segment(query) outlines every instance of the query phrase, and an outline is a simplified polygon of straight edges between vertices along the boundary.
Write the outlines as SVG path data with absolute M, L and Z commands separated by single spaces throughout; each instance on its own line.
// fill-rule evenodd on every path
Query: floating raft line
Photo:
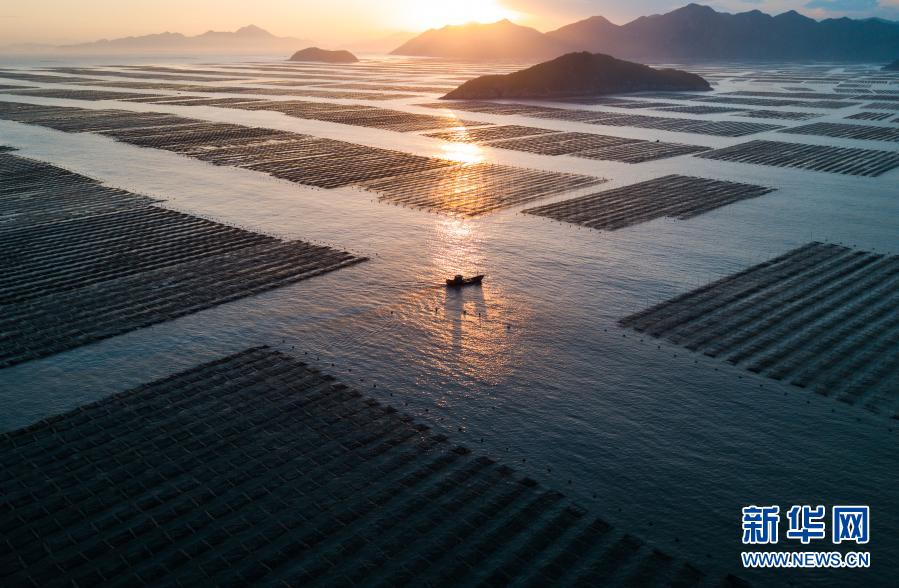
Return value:
M 894 114 L 886 112 L 870 112 L 865 111 L 844 117 L 847 119 L 858 120 L 862 120 L 879 121 L 888 119 Z
M 818 117 L 820 114 L 806 112 L 792 111 L 780 111 L 760 109 L 753 109 L 735 113 L 734 116 L 750 118 L 758 118 L 780 120 L 806 120 Z
M 96 101 L 107 100 L 121 100 L 135 97 L 135 93 L 118 92 L 102 90 L 84 90 L 62 89 L 28 89 L 10 92 L 10 94 L 25 96 L 31 96 L 47 98 L 68 99 Z M 166 98 L 162 95 L 155 95 L 154 98 Z M 140 97 L 147 97 L 143 93 Z
M 444 168 L 413 175 L 394 176 L 363 182 L 362 186 L 380 194 L 380 198 L 395 203 L 427 209 L 435 209 L 467 216 L 478 216 L 500 209 L 529 202 L 556 194 L 577 190 L 604 182 L 602 179 L 574 174 L 523 169 L 494 164 L 478 163 L 449 168 Z
M 344 252 L 299 241 L 285 241 L 158 207 L 147 197 L 105 187 L 95 180 L 49 165 L 2 152 L 0 156 L 0 307 L 0 368 L 37 359 L 299 281 L 360 262 L 365 260 Z
M 41 83 L 61 83 L 66 84 L 70 83 L 83 82 L 95 84 L 100 84 L 103 80 L 85 77 L 59 76 L 25 72 L 13 70 L 0 70 L 0 78 L 15 80 L 30 81 Z
M 840 101 L 841 97 L 837 97 L 837 100 L 819 100 L 815 101 L 805 100 L 782 100 L 759 98 L 746 98 L 721 95 L 697 99 L 697 101 L 721 104 L 737 104 L 742 105 L 775 107 L 794 106 L 819 109 L 839 109 L 859 105 L 859 102 Z
M 899 152 L 782 142 L 760 140 L 756 140 L 720 149 L 698 153 L 697 157 L 725 161 L 781 167 L 788 167 L 833 173 L 874 177 L 885 173 L 899 166 Z
M 830 100 L 847 100 L 848 96 L 827 92 L 816 92 L 803 90 L 786 92 L 770 91 L 756 91 L 742 90 L 740 91 L 726 92 L 721 95 L 738 96 L 770 97 L 791 99 L 796 98 L 811 99 Z
M 773 188 L 740 183 L 677 175 L 668 175 L 659 178 L 524 210 L 526 214 L 538 215 L 595 229 L 615 230 L 663 217 L 688 219 L 741 200 L 758 197 L 771 192 Z
M 489 458 L 450 443 L 446 437 L 285 354 L 264 347 L 245 350 L 0 436 L 0 562 L 0 577 L 5 585 L 98 584 L 114 581 L 129 585 L 195 583 L 217 585 L 235 581 L 255 585 L 410 585 L 456 586 L 481 584 L 562 585 L 642 585 L 721 586 L 723 582 L 613 526 L 557 493 Z M 724 586 L 742 586 L 742 581 L 728 575 Z
M 524 126 L 509 125 L 472 129 L 461 128 L 429 134 L 425 136 L 452 141 L 482 144 L 489 147 L 521 151 L 551 156 L 566 155 L 582 158 L 636 163 L 706 151 L 710 148 L 699 146 L 658 142 L 579 132 L 563 132 Z
M 782 126 L 764 123 L 733 121 L 712 121 L 687 118 L 670 118 L 637 114 L 629 114 L 590 110 L 550 107 L 517 103 L 506 103 L 483 101 L 442 101 L 419 104 L 421 106 L 446 110 L 452 109 L 465 111 L 504 115 L 520 115 L 541 118 L 562 120 L 609 126 L 624 126 L 719 136 L 736 137 L 784 128 Z
M 624 318 L 621 325 L 731 363 L 767 377 L 799 386 L 850 404 L 860 404 L 869 410 L 899 419 L 899 257 L 875 254 L 837 245 L 813 242 L 773 259 Z
M 863 140 L 871 140 L 899 142 L 899 129 L 879 126 L 838 123 L 819 122 L 782 130 L 783 133 L 812 135 Z
M 516 125 L 498 125 L 476 128 L 471 128 L 461 125 L 457 128 L 430 133 L 426 133 L 425 136 L 453 142 L 478 143 L 529 136 L 549 134 L 559 134 L 559 132 L 549 129 Z
M 658 110 L 668 112 L 692 114 L 725 114 L 739 111 L 741 108 L 720 106 L 700 105 L 673 105 L 675 106 L 670 106 L 658 108 Z
M 503 165 L 469 164 L 276 130 L 205 121 L 157 113 L 140 113 L 116 110 L 97 110 L 0 102 L 0 118 L 44 126 L 67 132 L 97 132 L 132 145 L 167 150 L 214 164 L 240 167 L 266 173 L 280 179 L 325 189 L 354 186 L 378 192 L 381 199 L 449 214 L 473 216 L 600 183 L 605 180 L 591 176 L 532 170 Z
M 242 86 L 225 86 L 215 87 L 211 86 L 145 82 L 123 82 L 93 81 L 86 84 L 117 88 L 144 89 L 210 94 L 215 93 L 302 96 L 338 99 L 386 100 L 419 97 L 414 94 L 380 93 L 374 92 L 331 91 L 312 89 L 279 89 Z M 115 92 L 91 90 L 43 89 L 12 92 L 13 94 L 53 98 L 66 98 L 86 100 L 115 100 L 136 97 L 135 93 Z

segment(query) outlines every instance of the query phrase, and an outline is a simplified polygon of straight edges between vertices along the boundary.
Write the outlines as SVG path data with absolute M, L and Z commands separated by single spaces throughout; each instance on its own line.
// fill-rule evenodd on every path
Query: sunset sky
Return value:
M 336 0 L 329 2 L 314 0 L 82 0 L 1 0 L 0 5 L 0 45 L 25 42 L 48 43 L 75 42 L 167 31 L 196 34 L 209 30 L 233 30 L 248 24 L 255 24 L 278 35 L 304 38 L 324 45 L 384 37 L 399 32 L 416 32 L 446 24 L 459 24 L 472 21 L 490 22 L 504 18 L 543 30 L 548 30 L 587 16 L 600 14 L 620 24 L 641 15 L 665 12 L 683 5 L 684 1 L 662 0 L 491 0 L 456 0 L 449 2 L 410 0 Z M 720 0 L 707 3 L 719 10 L 735 12 L 757 9 L 774 14 L 792 9 L 817 18 L 845 15 L 856 18 L 876 16 L 899 21 L 899 0 Z

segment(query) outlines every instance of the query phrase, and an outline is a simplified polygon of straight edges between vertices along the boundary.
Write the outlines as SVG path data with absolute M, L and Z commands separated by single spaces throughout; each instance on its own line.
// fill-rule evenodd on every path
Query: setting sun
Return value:
M 512 19 L 519 15 L 515 11 L 505 8 L 499 0 L 457 0 L 451 3 L 410 2 L 401 19 L 400 25 L 408 29 L 419 30 L 442 27 L 448 25 L 457 25 L 469 23 L 489 23 L 508 18 Z

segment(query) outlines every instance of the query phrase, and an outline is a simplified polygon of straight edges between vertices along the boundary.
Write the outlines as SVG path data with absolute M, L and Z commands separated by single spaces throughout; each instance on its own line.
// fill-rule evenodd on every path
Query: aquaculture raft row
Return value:
M 556 102 L 573 103 L 589 105 L 599 105 L 627 109 L 657 108 L 664 106 L 675 106 L 675 104 L 630 99 L 607 96 L 586 96 L 582 97 L 574 97 L 553 99 Z
M 0 436 L 0 581 L 9 585 L 96 585 L 113 581 L 128 585 L 232 584 L 284 586 L 389 585 L 453 586 L 486 584 L 495 585 L 713 585 L 701 571 L 619 530 L 554 491 L 485 456 L 478 456 L 390 407 L 368 398 L 285 354 L 259 347 L 214 361 Z
M 457 127 L 461 125 L 480 126 L 487 126 L 492 123 L 480 123 L 462 120 L 455 118 L 412 113 L 364 105 L 315 102 L 299 100 L 269 100 L 254 98 L 209 98 L 204 102 L 190 102 L 185 104 L 196 104 L 255 111 L 264 111 L 279 112 L 291 117 L 402 132 L 419 131 Z M 152 100 L 137 98 L 131 101 L 152 102 L 163 104 L 171 104 L 180 103 L 181 98 L 192 100 L 199 97 L 174 97 L 170 96 Z
M 102 215 L 149 205 L 156 201 L 147 197 L 104 186 L 93 180 L 48 164 L 10 155 L 0 155 L 0 236 L 34 225 L 50 226 L 54 223 L 76 219 L 83 216 Z M 6 251 L 0 251 L 0 259 L 5 265 L 23 263 L 14 247 Z
M 758 118 L 784 120 L 807 120 L 821 116 L 815 113 L 792 111 L 776 111 L 772 110 L 756 109 L 735 113 L 734 116 L 749 118 Z
M 200 122 L 168 114 L 133 112 L 118 110 L 100 110 L 53 106 L 47 106 L 0 101 L 0 119 L 38 125 L 65 132 L 99 132 L 127 128 L 134 129 L 193 124 Z
M 899 142 L 899 129 L 877 126 L 849 124 L 820 122 L 781 130 L 785 133 L 815 135 L 839 138 L 846 138 L 864 140 L 874 140 Z
M 364 260 L 347 253 L 298 241 L 288 242 L 153 206 L 145 197 L 107 188 L 88 178 L 6 153 L 0 155 L 0 308 L 0 368 L 43 357 L 288 284 Z
M 383 179 L 361 182 L 361 186 L 379 193 L 383 200 L 424 209 L 433 209 L 468 216 L 482 215 L 499 209 L 529 202 L 552 195 L 576 190 L 598 184 L 605 180 L 594 177 L 565 173 L 530 170 L 494 164 L 478 163 L 437 169 L 419 174 L 387 177 Z
M 635 163 L 671 157 L 704 151 L 709 148 L 699 146 L 657 142 L 586 133 L 569 132 L 548 134 L 539 136 L 487 142 L 486 145 L 491 147 L 529 152 L 547 155 L 570 155 L 576 157 L 600 160 L 608 160 Z
M 845 100 L 849 97 L 833 93 L 808 91 L 803 90 L 786 92 L 772 91 L 749 91 L 744 90 L 740 91 L 726 92 L 722 95 L 737 96 L 747 96 L 764 97 L 785 98 L 789 99 L 796 98 L 830 100 Z
M 626 142 L 571 154 L 576 157 L 599 160 L 616 161 L 627 163 L 638 163 L 697 153 L 710 150 L 706 147 L 675 143 L 669 143 L 657 141 L 630 140 Z
M 508 166 L 467 164 L 282 131 L 210 122 L 159 114 L 108 110 L 97 111 L 0 102 L 0 117 L 72 132 L 96 131 L 133 145 L 167 150 L 215 164 L 242 167 L 301 184 L 323 188 L 333 188 L 353 185 L 377 191 L 385 200 L 455 214 L 474 215 L 599 183 L 601 178 L 556 172 L 536 171 Z
M 874 412 L 886 412 L 899 419 L 899 278 L 899 256 L 886 256 L 815 242 L 623 319 L 620 324 L 746 368 L 754 372 L 854 404 L 858 402 Z
M 555 203 L 528 209 L 522 212 L 597 229 L 614 230 L 663 217 L 687 219 L 740 200 L 757 197 L 772 192 L 771 188 L 740 183 L 677 175 L 669 175 L 651 180 Z
M 663 117 L 589 110 L 567 109 L 517 103 L 507 103 L 480 101 L 447 101 L 442 102 L 418 104 L 422 106 L 444 110 L 455 109 L 466 111 L 505 115 L 519 115 L 579 122 L 590 124 L 613 126 L 624 126 L 719 136 L 736 137 L 783 128 L 782 126 L 763 123 L 732 121 L 713 121 L 684 118 L 669 118 Z
M 491 142 L 487 144 L 492 147 L 528 152 L 546 155 L 563 155 L 629 143 L 636 140 L 612 136 L 575 132 L 547 134 L 535 137 L 517 138 Z
M 76 77 L 58 76 L 30 73 L 20 71 L 8 70 L 0 70 L 0 78 L 5 79 L 9 79 L 38 82 L 41 83 L 64 83 L 85 82 L 97 84 L 103 80 L 94 79 L 85 77 Z
M 803 100 L 782 100 L 759 98 L 744 98 L 729 96 L 714 96 L 695 100 L 702 102 L 725 104 L 740 104 L 760 106 L 795 106 L 819 109 L 838 109 L 853 106 L 860 104 L 859 102 L 852 102 L 833 100 L 819 100 L 815 101 Z
M 157 82 L 125 81 L 102 81 L 89 83 L 93 85 L 101 85 L 105 87 L 137 89 L 144 89 L 193 93 L 215 93 L 248 94 L 278 96 L 304 96 L 324 98 L 346 99 L 383 100 L 418 97 L 413 94 L 404 94 L 375 92 L 331 91 L 322 89 L 302 88 L 292 88 L 288 89 L 271 87 L 255 87 L 243 85 L 237 86 L 211 86 Z
M 137 67 L 120 66 L 124 71 L 107 70 L 93 67 L 89 68 L 75 67 L 59 67 L 47 68 L 45 71 L 74 75 L 80 75 L 109 77 L 142 78 L 193 81 L 216 82 L 232 81 L 243 75 L 220 71 L 216 72 L 210 71 L 213 76 L 203 75 L 205 76 L 194 75 L 188 70 L 177 70 L 170 68 L 149 69 L 150 73 L 141 73 Z M 104 85 L 110 83 L 104 80 L 96 83 Z M 167 70 L 169 73 L 159 73 Z
M 528 136 L 556 133 L 559 132 L 549 129 L 516 125 L 496 125 L 487 127 L 473 128 L 462 126 L 448 130 L 424 134 L 425 136 L 454 142 L 479 143 Z
M 370 90 L 400 92 L 435 93 L 444 94 L 453 90 L 455 87 L 447 86 L 429 86 L 407 85 L 394 85 L 372 82 L 370 83 L 347 83 L 331 84 L 322 87 L 329 88 L 347 89 L 358 90 Z
M 723 114 L 735 112 L 740 110 L 739 108 L 731 107 L 714 106 L 706 105 L 673 105 L 675 106 L 659 107 L 654 107 L 659 110 L 667 112 L 694 114 Z
M 478 143 L 495 148 L 514 150 L 554 156 L 563 155 L 600 160 L 619 161 L 627 163 L 637 163 L 705 151 L 708 147 L 670 143 L 666 143 L 579 132 L 563 132 L 524 126 L 510 125 L 488 127 L 477 129 L 460 128 L 449 131 L 427 134 L 426 136 L 453 141 Z
M 134 96 L 149 97 L 145 94 L 139 94 L 100 90 L 47 89 L 27 89 L 23 90 L 13 91 L 8 93 L 16 95 L 41 97 L 46 98 L 69 99 L 94 101 L 109 100 L 120 100 L 136 97 Z M 161 95 L 154 95 L 158 98 L 165 98 Z
M 790 167 L 834 173 L 865 176 L 878 176 L 894 168 L 899 166 L 899 153 L 886 151 L 758 140 L 697 154 L 697 157 L 726 161 L 782 167 Z
M 886 112 L 870 112 L 864 111 L 845 117 L 846 119 L 879 121 L 889 119 L 893 114 Z

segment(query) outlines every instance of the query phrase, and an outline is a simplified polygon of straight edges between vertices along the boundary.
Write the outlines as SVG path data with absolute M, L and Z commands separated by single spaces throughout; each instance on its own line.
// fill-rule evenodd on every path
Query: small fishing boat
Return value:
M 470 285 L 480 285 L 485 275 L 478 275 L 467 278 L 461 275 L 457 275 L 450 279 L 446 279 L 446 287 L 458 288 Z

